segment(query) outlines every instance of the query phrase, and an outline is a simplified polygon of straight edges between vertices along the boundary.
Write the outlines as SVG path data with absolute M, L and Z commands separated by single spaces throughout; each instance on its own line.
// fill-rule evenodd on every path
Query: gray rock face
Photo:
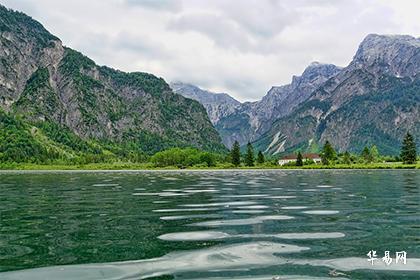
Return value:
M 235 109 L 239 107 L 241 103 L 229 95 L 225 93 L 215 93 L 205 90 L 201 89 L 198 87 L 190 84 L 179 82 L 174 82 L 170 84 L 170 86 L 174 92 L 188 98 L 190 98 L 199 102 L 205 107 L 211 122 L 215 125 L 223 118 L 233 113 Z
M 315 61 L 305 69 L 301 76 L 294 76 L 291 83 L 287 85 L 272 87 L 268 93 L 260 101 L 249 103 L 251 102 L 244 103 L 240 106 L 231 114 L 220 120 L 216 126 L 216 128 L 222 136 L 223 143 L 229 147 L 237 140 L 241 144 L 245 144 L 249 141 L 253 141 L 257 139 L 271 128 L 272 123 L 277 119 L 291 113 L 299 104 L 308 99 L 311 93 L 326 81 L 341 71 L 341 68 L 331 64 L 322 64 Z
M 277 120 L 270 129 L 270 131 L 255 143 L 263 150 L 276 138 L 282 140 L 272 146 L 271 153 L 300 149 L 315 150 L 328 139 L 340 151 L 348 150 L 358 152 L 366 145 L 376 144 L 381 152 L 391 154 L 398 153 L 401 139 L 404 133 L 409 130 L 419 142 L 420 134 L 420 39 L 409 36 L 397 36 L 369 35 L 361 43 L 352 62 L 336 75 L 329 79 L 311 93 L 308 99 L 297 106 L 292 113 Z
M 419 50 L 420 46 L 420 40 L 411 36 L 403 35 L 383 35 L 369 34 L 360 45 L 352 62 L 349 66 L 349 69 L 353 69 L 362 68 L 373 74 L 394 76 L 400 78 L 408 77 L 412 79 L 420 72 L 420 54 Z
M 278 87 L 273 87 L 263 99 L 259 102 L 255 103 L 253 112 L 251 114 L 255 116 L 254 119 L 255 127 L 259 127 L 257 131 L 259 135 L 267 131 L 267 123 L 283 116 L 287 115 L 294 110 L 297 105 L 308 99 L 309 95 L 316 89 L 326 81 L 337 74 L 342 69 L 332 64 L 322 64 L 317 62 L 313 62 L 304 71 L 301 76 L 293 76 L 291 84 Z

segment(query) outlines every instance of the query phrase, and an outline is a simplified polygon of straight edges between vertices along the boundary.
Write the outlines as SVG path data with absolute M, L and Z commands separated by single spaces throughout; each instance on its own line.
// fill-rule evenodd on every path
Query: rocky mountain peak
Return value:
M 188 98 L 195 100 L 199 102 L 205 107 L 211 121 L 215 126 L 219 121 L 220 119 L 234 112 L 235 110 L 241 103 L 229 95 L 225 93 L 215 93 L 210 91 L 204 90 L 194 85 L 177 81 L 178 82 L 172 82 L 170 86 L 174 92 Z
M 215 102 L 220 101 L 218 102 L 223 102 L 234 105 L 238 105 L 241 103 L 226 93 L 215 93 L 210 91 L 204 90 L 194 85 L 187 83 L 177 81 L 170 83 L 170 86 L 174 92 L 178 93 L 188 98 L 194 99 L 203 103 L 206 102 L 211 102 L 211 101 Z
M 313 84 L 316 86 L 328 79 L 334 76 L 339 72 L 340 72 L 342 68 L 337 66 L 333 64 L 326 64 L 314 61 L 310 64 L 303 72 L 301 76 L 293 76 L 292 81 L 292 87 L 296 87 L 302 84 Z
M 420 63 L 420 38 L 416 38 L 408 35 L 384 35 L 370 34 L 361 42 L 350 66 L 352 68 L 366 68 L 371 74 L 386 74 L 398 77 L 413 77 L 420 72 Z

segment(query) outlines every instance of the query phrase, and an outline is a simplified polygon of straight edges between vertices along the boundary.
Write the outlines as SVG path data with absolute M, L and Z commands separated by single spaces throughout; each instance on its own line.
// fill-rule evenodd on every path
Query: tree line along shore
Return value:
M 411 134 L 407 133 L 402 141 L 400 156 L 381 155 L 375 145 L 365 147 L 359 154 L 347 152 L 337 152 L 328 140 L 326 141 L 319 154 L 322 162 L 318 163 L 309 158 L 306 159 L 301 151 L 295 152 L 296 160 L 283 165 L 279 165 L 279 157 L 266 156 L 260 151 L 254 151 L 252 144 L 248 143 L 243 154 L 238 142 L 235 142 L 231 150 L 227 153 L 214 153 L 193 148 L 173 148 L 158 152 L 151 156 L 131 159 L 87 160 L 83 162 L 72 162 L 56 160 L 52 162 L 16 162 L 10 161 L 0 162 L 0 169 L 5 170 L 87 170 L 117 170 L 126 169 L 130 170 L 173 169 L 292 169 L 296 168 L 303 169 L 419 169 L 415 140 Z

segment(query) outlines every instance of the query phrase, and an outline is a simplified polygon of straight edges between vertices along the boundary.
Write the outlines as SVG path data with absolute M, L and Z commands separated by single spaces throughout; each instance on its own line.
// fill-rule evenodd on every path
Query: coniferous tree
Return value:
M 322 163 L 325 165 L 327 165 L 332 161 L 336 159 L 336 152 L 332 146 L 329 141 L 326 141 L 321 154 Z
M 352 163 L 351 161 L 351 157 L 349 152 L 347 151 L 346 151 L 343 156 L 343 162 L 344 164 L 348 164 L 348 165 Z
M 248 142 L 247 147 L 247 152 L 245 160 L 245 164 L 248 166 L 254 166 L 254 153 L 253 149 L 252 144 Z
M 370 159 L 372 159 L 370 151 L 368 147 L 366 146 L 365 146 L 361 153 L 361 158 L 363 159 L 365 163 L 369 163 L 373 160 Z
M 297 155 L 296 166 L 303 166 L 303 158 L 301 152 L 299 151 Z
M 262 152 L 260 151 L 259 150 L 257 157 L 257 163 L 259 164 L 263 164 L 265 162 L 265 158 Z
M 417 152 L 416 151 L 416 145 L 413 136 L 409 133 L 407 132 L 406 136 L 404 138 L 401 150 L 401 152 L 400 156 L 404 164 L 412 164 L 416 163 Z
M 239 141 L 235 141 L 232 148 L 231 155 L 232 164 L 235 166 L 239 166 L 240 164 L 240 146 L 238 142 Z
M 378 162 L 379 160 L 379 152 L 376 146 L 377 145 L 373 145 L 370 150 L 370 158 L 372 162 Z

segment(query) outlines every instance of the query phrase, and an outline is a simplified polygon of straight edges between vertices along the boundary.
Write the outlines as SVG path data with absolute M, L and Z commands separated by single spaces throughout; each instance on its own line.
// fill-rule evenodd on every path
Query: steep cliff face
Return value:
M 190 84 L 179 82 L 175 82 L 170 84 L 170 86 L 174 92 L 183 96 L 189 98 L 193 99 L 199 102 L 205 107 L 211 122 L 215 125 L 223 118 L 233 113 L 235 109 L 239 107 L 241 103 L 229 95 L 225 93 L 215 93 L 205 90 L 201 89 L 198 87 Z
M 164 80 L 147 73 L 126 73 L 106 67 L 100 67 L 91 60 L 78 52 L 62 46 L 61 41 L 44 29 L 42 25 L 22 13 L 11 11 L 0 5 L 0 108 L 11 114 L 21 115 L 28 121 L 33 123 L 44 122 L 53 122 L 69 129 L 81 138 L 112 142 L 136 142 L 145 152 L 152 152 L 173 146 L 192 146 L 209 150 L 224 150 L 220 138 L 208 118 L 205 109 L 198 102 L 174 93 Z
M 315 150 L 327 140 L 333 143 L 335 147 L 342 151 L 347 150 L 358 152 L 366 145 L 376 144 L 381 152 L 395 155 L 398 151 L 402 135 L 408 130 L 416 136 L 419 142 L 420 134 L 420 90 L 419 86 L 420 56 L 420 39 L 408 36 L 392 36 L 368 35 L 360 45 L 355 57 L 350 64 L 336 75 L 325 82 L 317 89 L 289 115 L 277 120 L 268 132 L 254 144 L 272 154 L 300 149 L 307 150 Z M 275 137 L 282 140 L 274 141 Z M 270 148 L 268 143 L 272 144 Z
M 297 106 L 308 98 L 311 93 L 327 80 L 337 74 L 342 69 L 332 64 L 322 64 L 315 61 L 305 69 L 301 76 L 294 76 L 291 84 L 271 88 L 269 92 L 260 101 L 249 103 L 251 102 L 244 103 L 240 106 L 231 114 L 222 119 L 217 123 L 216 127 L 222 137 L 224 143 L 230 147 L 236 139 L 241 144 L 245 144 L 249 141 L 253 141 L 257 139 L 271 128 L 272 122 L 283 116 L 290 114 Z

